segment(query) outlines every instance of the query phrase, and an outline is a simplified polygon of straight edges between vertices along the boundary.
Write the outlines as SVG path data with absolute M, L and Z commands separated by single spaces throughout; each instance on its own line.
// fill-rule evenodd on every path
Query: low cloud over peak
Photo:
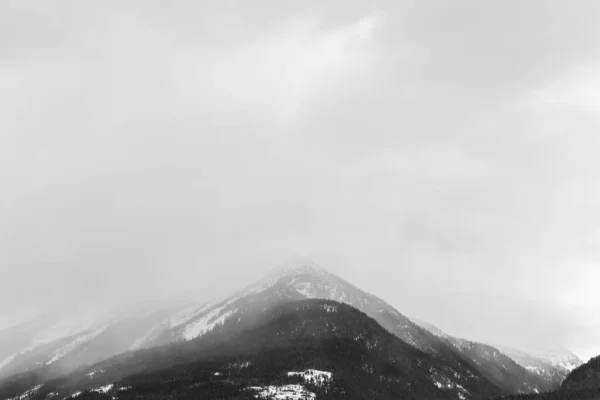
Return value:
M 432 322 L 451 333 L 479 340 L 520 341 L 519 323 L 559 344 L 591 350 L 599 329 L 591 322 L 598 311 L 588 283 L 600 258 L 598 240 L 600 177 L 595 144 L 600 121 L 594 91 L 600 58 L 596 3 L 530 2 L 483 3 L 472 1 L 444 4 L 411 1 L 370 3 L 316 2 L 300 6 L 266 1 L 259 6 L 233 1 L 211 5 L 182 1 L 168 6 L 151 1 L 54 4 L 35 1 L 8 1 L 0 6 L 0 169 L 0 274 L 4 289 L 0 294 L 0 315 L 8 322 L 41 308 L 61 307 L 75 301 L 90 305 L 138 301 L 160 301 L 177 297 L 211 298 L 252 281 L 273 267 L 297 256 L 308 257 L 346 279 L 385 299 L 402 311 Z M 475 326 L 471 321 L 486 317 L 494 322 Z

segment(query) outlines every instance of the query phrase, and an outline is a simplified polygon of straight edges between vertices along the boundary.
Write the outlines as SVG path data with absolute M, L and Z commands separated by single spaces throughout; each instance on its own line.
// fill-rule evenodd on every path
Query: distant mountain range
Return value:
M 531 348 L 526 352 L 506 346 L 497 346 L 502 352 L 514 360 L 529 371 L 552 383 L 550 387 L 555 388 L 559 386 L 569 374 L 573 370 L 583 364 L 582 360 L 570 351 L 561 347 L 552 349 L 542 348 Z
M 363 291 L 311 262 L 298 262 L 277 268 L 254 284 L 225 299 L 206 304 L 193 304 L 123 317 L 76 322 L 45 316 L 0 332 L 0 398 L 25 400 L 68 396 L 79 391 L 94 398 L 168 398 L 168 390 L 182 391 L 182 398 L 205 395 L 219 387 L 235 398 L 276 397 L 277 387 L 288 387 L 290 394 L 339 399 L 342 393 L 361 393 L 368 398 L 436 398 L 445 399 L 490 398 L 507 394 L 546 392 L 558 388 L 570 370 L 582 363 L 572 353 L 533 355 L 509 348 L 502 349 L 453 337 L 425 322 L 411 320 L 382 300 Z M 330 391 L 286 373 L 308 370 L 332 374 Z M 219 374 L 202 380 L 211 371 L 230 378 L 229 384 Z M 188 371 L 196 369 L 204 371 L 191 379 Z M 245 390 L 258 381 L 260 388 L 253 392 Z M 179 382 L 172 387 L 151 382 Z M 144 390 L 156 397 L 139 397 Z M 234 365 L 247 365 L 240 370 L 227 366 Z M 283 385 L 271 385 L 275 380 Z
M 550 392 L 544 393 L 539 395 L 533 394 L 511 395 L 502 397 L 502 399 L 509 400 L 566 400 L 596 400 L 600 399 L 600 355 L 579 366 L 570 372 L 562 383 L 560 387 Z

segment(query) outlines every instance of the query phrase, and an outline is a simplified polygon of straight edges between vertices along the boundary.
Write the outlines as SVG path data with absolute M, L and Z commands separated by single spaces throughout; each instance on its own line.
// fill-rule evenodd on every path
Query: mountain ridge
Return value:
M 553 376 L 548 376 L 534 373 L 521 365 L 512 358 L 493 346 L 483 343 L 455 337 L 446 333 L 436 326 L 428 323 L 419 319 L 413 318 L 415 322 L 444 340 L 458 351 L 467 359 L 487 378 L 492 382 L 502 387 L 508 388 L 515 393 L 539 393 L 553 390 L 559 387 L 563 379 L 558 380 Z
M 301 260 L 280 265 L 268 272 L 255 282 L 237 291 L 233 295 L 202 304 L 192 304 L 185 307 L 165 310 L 125 320 L 107 327 L 92 338 L 89 332 L 69 339 L 43 351 L 20 363 L 11 360 L 6 364 L 13 370 L 34 370 L 42 364 L 48 376 L 73 371 L 84 363 L 92 364 L 121 353 L 156 347 L 175 342 L 190 342 L 209 333 L 231 320 L 241 321 L 246 315 L 256 315 L 277 303 L 307 299 L 322 299 L 336 301 L 354 307 L 372 318 L 386 330 L 413 347 L 437 359 L 441 362 L 453 366 L 458 373 L 467 376 L 483 373 L 492 384 L 508 392 L 544 390 L 542 385 L 518 386 L 511 380 L 495 377 L 490 371 L 489 360 L 484 369 L 474 361 L 473 352 L 458 347 L 442 335 L 437 335 L 417 324 L 380 298 L 361 289 L 328 271 L 312 261 Z M 492 369 L 495 373 L 498 369 L 497 365 Z M 529 373 L 520 371 L 524 376 Z M 473 343 L 459 339 L 465 343 Z
M 478 376 L 472 377 L 463 375 L 450 364 L 445 364 L 408 344 L 386 330 L 367 314 L 349 305 L 329 300 L 305 299 L 280 303 L 256 315 L 243 315 L 244 321 L 229 319 L 209 333 L 195 339 L 171 344 L 167 347 L 148 349 L 128 355 L 122 355 L 59 379 L 47 382 L 23 382 L 4 391 L 5 395 L 14 396 L 28 393 L 26 400 L 46 399 L 52 392 L 55 396 L 69 396 L 85 391 L 96 398 L 112 398 L 127 399 L 141 392 L 150 398 L 148 390 L 152 391 L 152 398 L 172 398 L 173 382 L 177 381 L 178 398 L 188 398 L 180 392 L 200 394 L 193 388 L 204 385 L 222 375 L 228 380 L 240 378 L 239 374 L 253 386 L 276 385 L 295 371 L 315 370 L 329 371 L 333 378 L 328 390 L 319 392 L 319 399 L 339 398 L 344 393 L 352 394 L 348 398 L 372 398 L 453 399 L 482 398 L 499 393 L 499 389 Z M 198 369 L 210 364 L 208 372 L 198 373 Z M 106 387 L 105 397 L 97 391 Z M 258 377 L 264 377 L 261 382 L 252 381 Z M 231 369 L 231 365 L 237 365 L 235 373 Z M 307 388 L 314 390 L 314 385 Z

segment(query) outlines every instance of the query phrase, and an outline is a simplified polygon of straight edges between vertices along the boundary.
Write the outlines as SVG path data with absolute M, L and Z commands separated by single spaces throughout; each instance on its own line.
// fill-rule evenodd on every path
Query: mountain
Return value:
M 203 334 L 215 325 L 228 318 L 235 318 L 252 303 L 267 304 L 284 300 L 293 300 L 307 298 L 317 298 L 333 300 L 351 305 L 373 318 L 386 329 L 412 346 L 445 362 L 454 365 L 456 370 L 466 375 L 476 372 L 480 373 L 494 384 L 509 393 L 523 393 L 548 390 L 556 387 L 524 369 L 508 357 L 491 347 L 453 338 L 439 336 L 416 324 L 384 301 L 359 289 L 311 262 L 303 262 L 287 265 L 277 268 L 259 282 L 240 292 L 223 302 L 185 311 L 171 319 L 172 329 L 155 339 L 161 343 L 181 338 L 189 340 Z
M 87 321 L 69 326 L 53 320 L 18 326 L 2 333 L 5 337 L 19 339 L 16 347 L 13 343 L 11 352 L 0 349 L 1 365 L 0 376 L 7 376 L 13 373 L 30 370 L 43 366 L 53 366 L 55 370 L 68 371 L 86 363 L 98 361 L 101 356 L 109 357 L 120 352 L 155 346 L 179 340 L 191 340 L 208 332 L 221 322 L 238 314 L 253 304 L 262 304 L 266 305 L 284 300 L 319 298 L 334 300 L 352 305 L 373 317 L 387 329 L 408 343 L 421 350 L 460 361 L 440 340 L 405 317 L 388 304 L 333 275 L 312 262 L 302 261 L 284 265 L 274 270 L 255 284 L 226 299 L 206 304 L 192 304 L 181 309 L 169 310 L 169 313 L 153 313 L 143 318 L 137 316 L 127 319 Z M 50 339 L 40 340 L 41 335 Z
M 554 391 L 540 395 L 505 396 L 501 399 L 512 400 L 522 399 L 533 400 L 596 400 L 600 399 L 600 356 L 598 356 L 572 370 L 565 379 L 560 388 Z
M 543 375 L 532 371 L 519 364 L 513 359 L 496 348 L 489 345 L 454 337 L 447 334 L 437 327 L 433 325 L 415 318 L 412 318 L 415 322 L 443 340 L 455 349 L 479 371 L 485 377 L 490 381 L 500 387 L 508 389 L 511 393 L 539 393 L 553 390 L 559 387 L 562 380 L 558 381 L 552 379 L 548 379 Z
M 289 301 L 241 315 L 238 319 L 228 319 L 208 333 L 190 341 L 175 342 L 167 346 L 139 351 L 133 354 L 119 356 L 61 378 L 41 383 L 27 382 L 0 390 L 0 395 L 16 400 L 32 400 L 70 397 L 74 398 L 123 399 L 146 398 L 156 399 L 234 398 L 309 398 L 330 399 L 337 398 L 360 399 L 452 399 L 485 398 L 498 394 L 500 390 L 478 375 L 467 376 L 454 369 L 454 365 L 447 364 L 405 342 L 386 330 L 376 321 L 354 307 L 333 301 L 312 299 Z
M 562 387 L 565 389 L 599 388 L 600 388 L 600 356 L 591 359 L 586 363 L 579 366 L 572 371 L 567 377 L 563 383 Z
M 539 348 L 531 348 L 527 352 L 506 346 L 497 346 L 501 351 L 506 354 L 526 369 L 552 384 L 552 389 L 558 388 L 573 369 L 584 363 L 574 354 L 568 350 L 560 347 L 555 349 Z
M 121 353 L 181 342 L 190 343 L 209 334 L 223 324 L 236 323 L 240 325 L 281 303 L 309 299 L 326 299 L 346 304 L 363 312 L 389 332 L 409 345 L 431 357 L 437 364 L 447 366 L 456 374 L 467 379 L 466 386 L 473 386 L 475 381 L 481 381 L 506 393 L 542 389 L 542 383 L 536 384 L 527 372 L 497 354 L 498 359 L 484 347 L 469 348 L 466 341 L 461 346 L 416 324 L 384 301 L 356 287 L 309 261 L 302 261 L 284 265 L 272 271 L 256 283 L 227 298 L 206 304 L 196 304 L 126 318 L 96 321 L 74 333 L 49 342 L 33 346 L 33 350 L 22 350 L 32 339 L 24 335 L 19 351 L 8 354 L 0 373 L 7 375 L 24 371 L 34 371 L 39 380 L 47 380 L 75 370 L 82 366 L 95 363 Z
M 69 317 L 50 315 L 45 315 L 23 324 L 15 326 L 0 332 L 0 377 L 41 368 L 58 373 L 68 372 L 86 364 L 94 363 L 135 348 L 140 338 L 150 330 L 160 327 L 165 319 L 171 314 L 172 310 L 167 309 L 143 314 L 135 314 L 117 318 L 109 317 L 73 319 Z

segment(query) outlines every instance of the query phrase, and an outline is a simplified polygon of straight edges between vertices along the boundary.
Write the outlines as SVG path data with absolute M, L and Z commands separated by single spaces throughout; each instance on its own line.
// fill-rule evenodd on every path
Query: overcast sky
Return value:
M 62 307 L 66 304 L 92 305 L 180 296 L 210 298 L 243 286 L 289 258 L 306 257 L 396 306 L 401 312 L 434 323 L 452 334 L 483 341 L 528 345 L 543 342 L 566 345 L 583 357 L 600 353 L 600 134 L 600 4 L 596 1 L 422 1 L 218 1 L 50 1 L 4 0 L 0 6 L 0 326 L 41 307 Z

